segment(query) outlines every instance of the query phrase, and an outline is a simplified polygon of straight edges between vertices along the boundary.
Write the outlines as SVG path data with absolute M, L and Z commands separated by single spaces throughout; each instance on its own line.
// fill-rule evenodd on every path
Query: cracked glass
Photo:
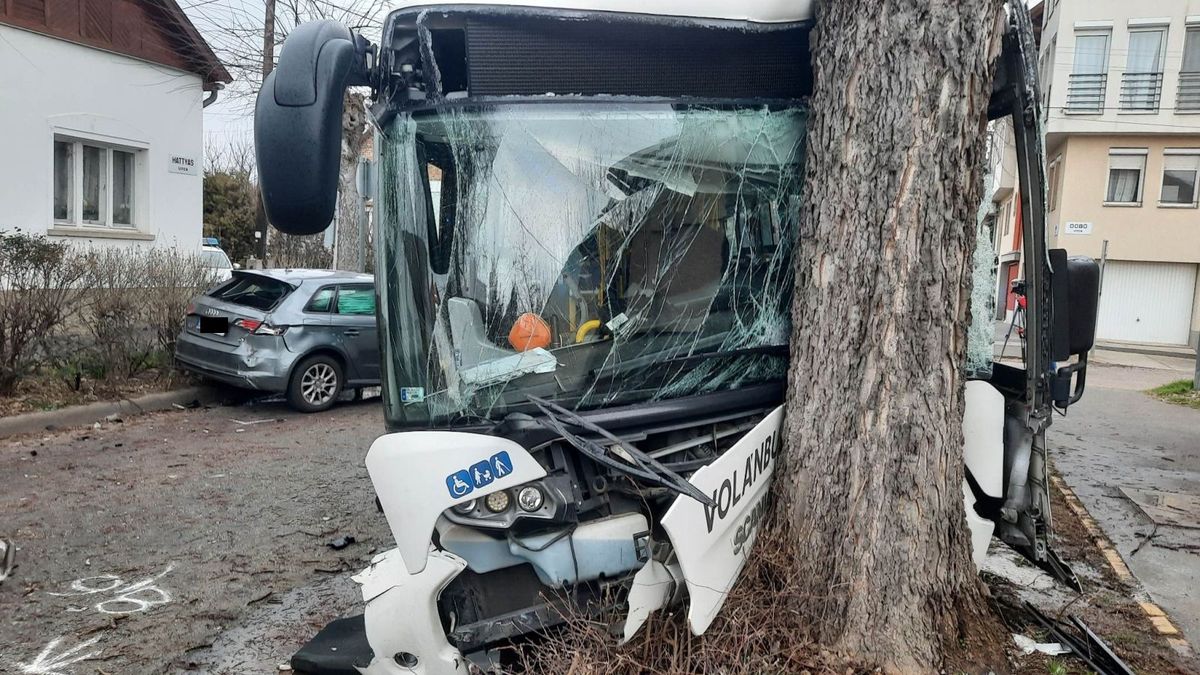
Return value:
M 764 106 L 719 107 L 640 103 L 556 102 L 449 108 L 398 115 L 381 134 L 378 258 L 388 416 L 390 425 L 431 427 L 498 422 L 512 412 L 536 412 L 527 396 L 538 396 L 575 410 L 670 399 L 785 379 L 793 276 L 791 260 L 800 208 L 805 111 L 798 107 Z

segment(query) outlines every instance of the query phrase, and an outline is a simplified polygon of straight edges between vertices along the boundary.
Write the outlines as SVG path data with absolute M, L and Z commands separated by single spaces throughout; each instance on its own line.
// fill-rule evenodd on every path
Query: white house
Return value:
M 0 230 L 20 230 L 66 241 L 128 246 L 164 246 L 199 250 L 202 233 L 202 108 L 231 77 L 174 0 L 0 0 Z

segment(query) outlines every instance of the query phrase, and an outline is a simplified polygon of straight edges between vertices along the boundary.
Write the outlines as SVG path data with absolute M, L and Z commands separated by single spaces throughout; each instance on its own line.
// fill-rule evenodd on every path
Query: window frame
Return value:
M 1163 25 L 1148 25 L 1144 26 L 1129 26 L 1126 44 L 1126 73 L 1154 73 L 1162 75 L 1164 71 L 1165 59 L 1169 35 L 1169 26 Z M 1156 63 L 1153 70 L 1145 71 L 1133 71 L 1129 69 L 1128 59 L 1133 55 L 1132 44 L 1135 35 L 1144 33 L 1159 33 L 1160 37 Z
M 1200 208 L 1200 148 L 1167 148 L 1162 153 L 1163 159 L 1158 204 L 1159 208 Z M 1192 200 L 1188 202 L 1170 202 L 1163 200 L 1163 191 L 1166 186 L 1167 159 L 1171 157 L 1187 157 L 1193 159 L 1195 166 L 1193 170 L 1193 177 Z
M 1074 33 L 1074 42 L 1072 46 L 1072 55 L 1071 74 L 1096 75 L 1109 75 L 1111 64 L 1112 41 L 1113 33 L 1112 28 L 1075 28 Z M 1102 67 L 1100 71 L 1083 73 L 1079 69 L 1079 42 L 1081 37 L 1103 37 L 1105 42 Z
M 373 318 L 378 314 L 378 303 L 377 290 L 373 283 L 359 282 L 346 282 L 337 284 L 336 291 L 330 311 L 330 315 L 345 317 L 362 317 L 369 316 Z M 374 305 L 373 310 L 370 314 L 356 313 L 343 313 L 339 311 L 339 307 L 340 297 L 343 290 L 366 290 L 370 292 L 372 296 Z
M 144 173 L 145 155 L 148 149 L 144 144 L 131 141 L 119 142 L 99 139 L 66 130 L 54 130 L 51 141 L 50 219 L 52 227 L 103 229 L 117 231 L 140 231 L 143 220 L 146 193 Z M 97 219 L 85 219 L 83 205 L 85 188 L 84 173 L 84 148 L 99 150 L 99 210 Z M 114 158 L 116 152 L 129 154 L 132 162 L 128 184 L 129 196 L 129 223 L 116 223 L 116 212 Z M 58 143 L 68 144 L 70 166 L 66 174 L 68 197 L 65 219 L 56 217 L 58 201 L 58 160 L 56 150 Z
M 1110 148 L 1108 155 L 1109 159 L 1102 199 L 1103 206 L 1122 207 L 1139 207 L 1143 205 L 1147 168 L 1148 148 Z M 1138 182 L 1135 198 L 1133 202 L 1109 201 L 1108 197 L 1112 180 L 1113 164 L 1113 157 L 1141 157 L 1141 165 L 1139 169 Z
M 321 315 L 331 315 L 335 313 L 337 295 L 338 293 L 338 284 L 327 284 L 319 287 L 312 293 L 306 302 L 302 310 L 303 313 Z M 330 297 L 329 307 L 325 310 L 312 309 L 313 303 L 317 296 L 325 290 L 330 290 L 332 293 Z
M 1185 26 L 1184 33 L 1184 40 L 1180 63 L 1180 74 L 1200 74 L 1200 24 L 1193 23 Z M 1195 68 L 1190 70 L 1186 68 L 1188 50 L 1189 45 L 1197 52 Z
M 1047 213 L 1057 211 L 1060 206 L 1060 190 L 1062 179 L 1062 155 L 1058 155 L 1051 160 L 1047 168 L 1047 186 L 1048 190 L 1047 203 Z

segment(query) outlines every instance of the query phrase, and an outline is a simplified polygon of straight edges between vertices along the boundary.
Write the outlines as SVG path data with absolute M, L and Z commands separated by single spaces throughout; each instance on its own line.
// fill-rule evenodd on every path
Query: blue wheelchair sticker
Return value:
M 513 470 L 512 460 L 507 452 L 501 451 L 487 459 L 476 463 L 467 468 L 457 471 L 446 477 L 446 485 L 451 497 L 457 499 L 464 497 L 476 489 L 485 487 L 498 479 L 508 476 Z
M 495 477 L 500 478 L 505 476 L 512 472 L 512 462 L 507 452 L 502 451 L 493 455 L 490 459 L 490 463 Z
M 471 473 L 466 470 L 460 470 L 446 477 L 446 484 L 451 497 L 457 499 L 467 495 L 474 489 L 472 482 Z

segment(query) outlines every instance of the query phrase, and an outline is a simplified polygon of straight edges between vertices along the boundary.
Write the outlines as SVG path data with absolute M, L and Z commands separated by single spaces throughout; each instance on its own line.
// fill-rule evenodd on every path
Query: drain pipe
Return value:
M 224 87 L 223 83 L 217 82 L 209 93 L 209 96 L 203 100 L 202 107 L 205 108 L 216 101 L 218 94 Z

